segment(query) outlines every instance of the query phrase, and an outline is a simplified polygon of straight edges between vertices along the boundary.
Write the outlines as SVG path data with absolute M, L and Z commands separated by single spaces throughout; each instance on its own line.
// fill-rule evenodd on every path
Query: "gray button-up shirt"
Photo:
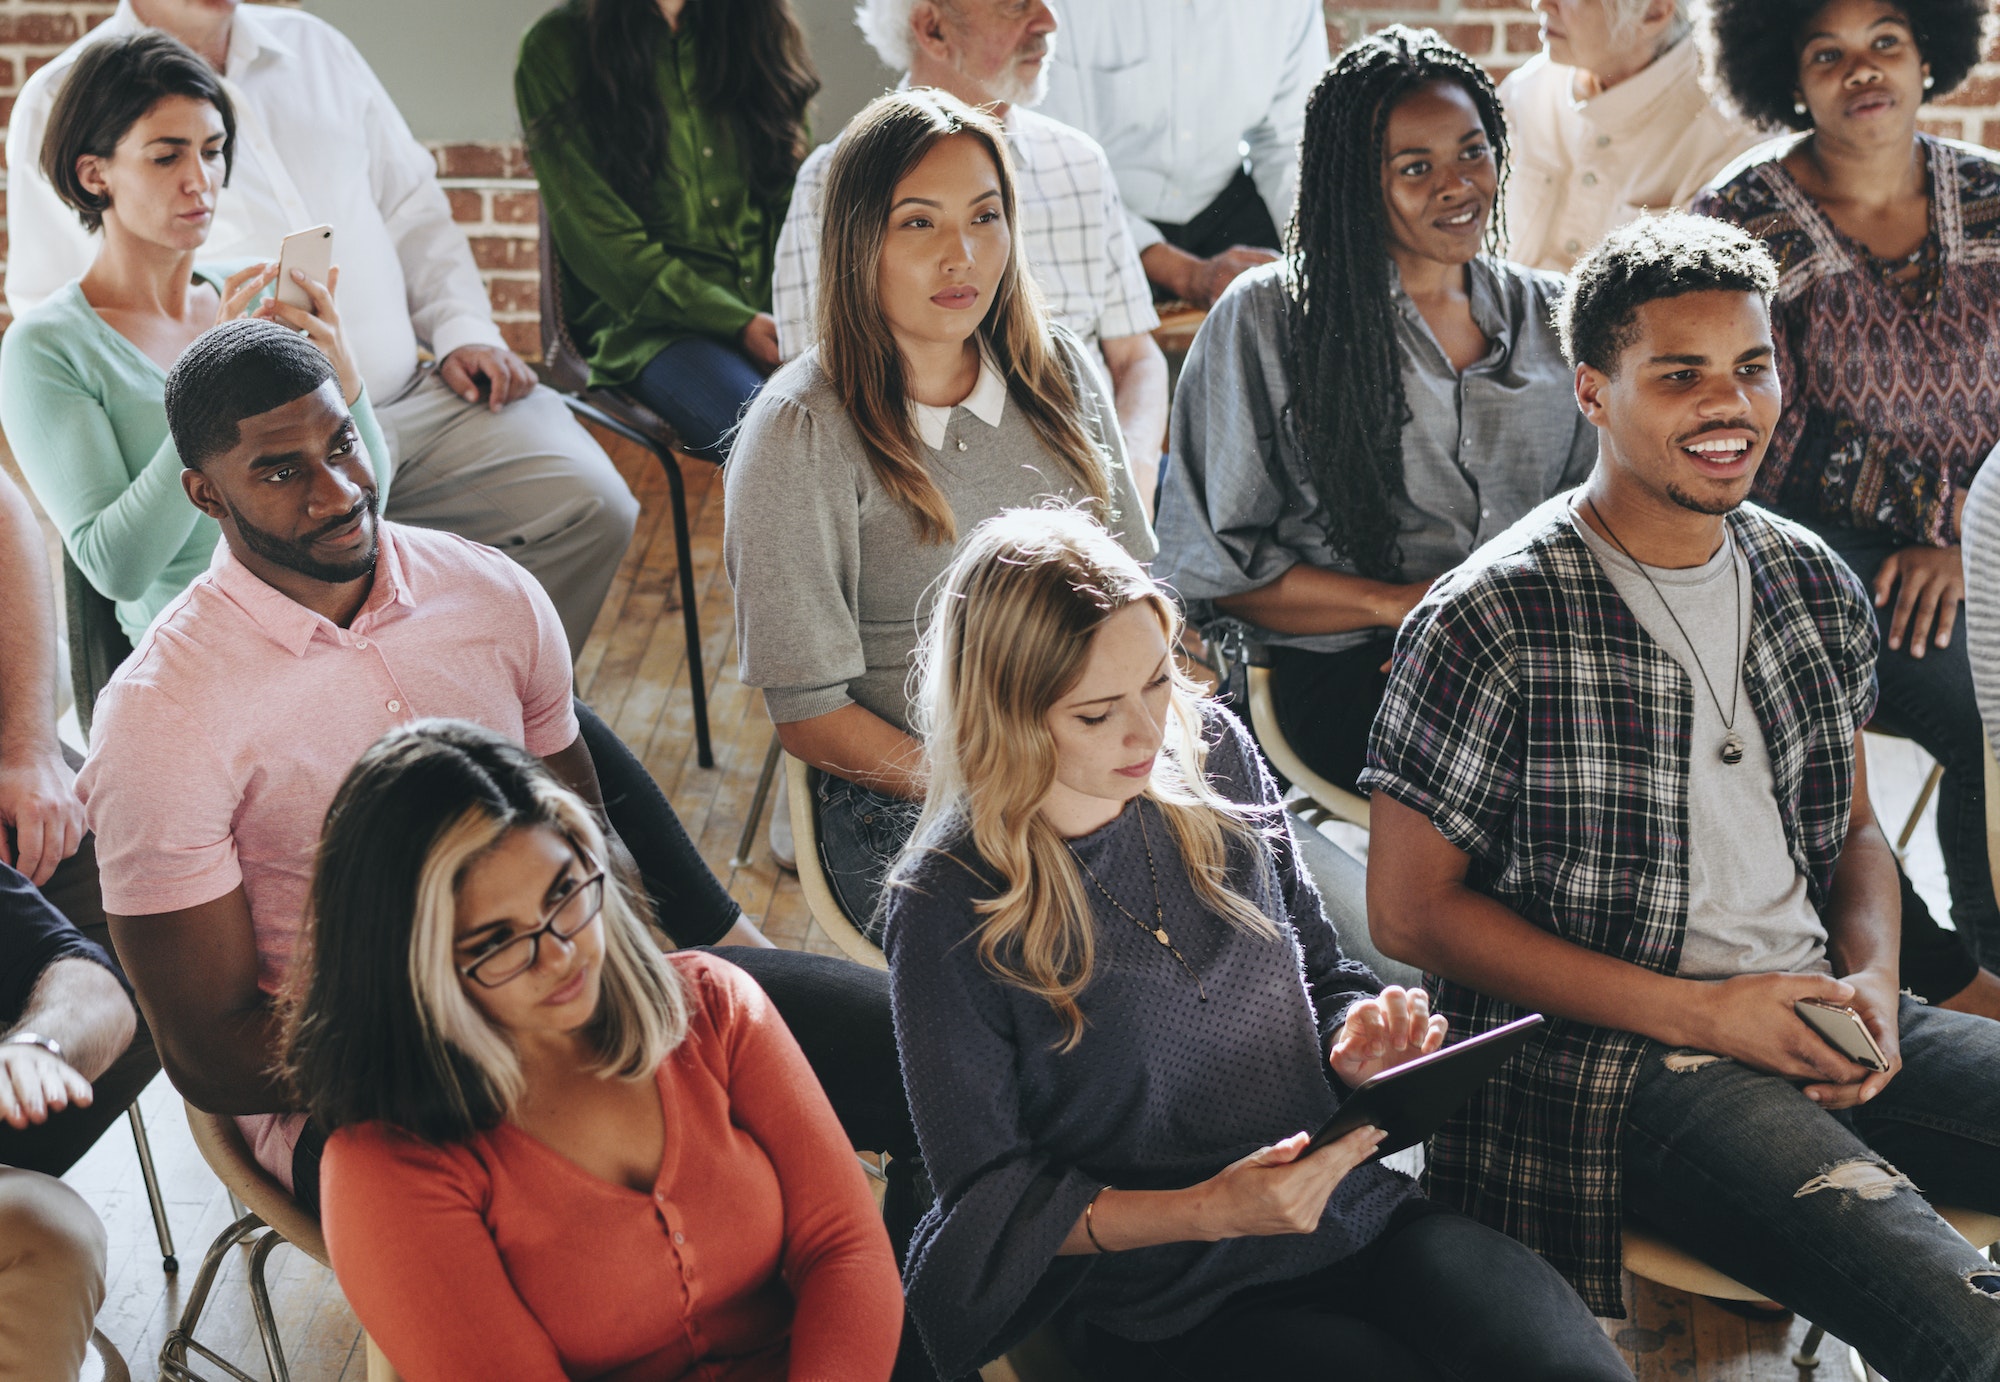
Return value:
M 1597 435 L 1579 411 L 1549 312 L 1567 280 L 1481 255 L 1469 264 L 1470 311 L 1492 345 L 1484 358 L 1461 373 L 1455 370 L 1391 269 L 1403 386 L 1411 417 L 1402 431 L 1404 494 L 1394 500 L 1403 564 L 1394 579 L 1412 581 L 1441 575 L 1552 495 L 1583 480 L 1596 459 Z M 1157 526 L 1160 553 L 1155 572 L 1181 592 L 1198 624 L 1215 616 L 1213 600 L 1267 586 L 1297 562 L 1352 574 L 1352 562 L 1336 558 L 1328 544 L 1314 484 L 1305 467 L 1294 414 L 1283 263 L 1277 262 L 1242 274 L 1215 305 L 1189 352 L 1173 401 L 1170 466 L 1162 484 Z M 1264 634 L 1268 641 L 1327 653 L 1358 645 L 1373 635 L 1361 630 L 1321 635 Z

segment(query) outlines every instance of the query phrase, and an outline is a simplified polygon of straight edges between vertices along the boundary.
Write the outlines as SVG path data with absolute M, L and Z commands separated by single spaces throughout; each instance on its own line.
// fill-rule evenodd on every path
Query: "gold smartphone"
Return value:
M 1835 1049 L 1856 1063 L 1878 1072 L 1888 1071 L 1889 1064 L 1879 1045 L 1858 1013 L 1852 1008 L 1813 998 L 1795 999 L 1795 1013 Z

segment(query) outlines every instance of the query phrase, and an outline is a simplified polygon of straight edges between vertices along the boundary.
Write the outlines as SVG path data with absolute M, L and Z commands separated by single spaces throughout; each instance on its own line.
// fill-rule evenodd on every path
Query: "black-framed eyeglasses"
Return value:
M 483 987 L 496 988 L 533 968 L 538 963 L 540 942 L 544 934 L 568 941 L 594 922 L 602 912 L 606 877 L 602 869 L 587 877 L 546 912 L 536 929 L 514 936 L 459 968 L 460 974 Z

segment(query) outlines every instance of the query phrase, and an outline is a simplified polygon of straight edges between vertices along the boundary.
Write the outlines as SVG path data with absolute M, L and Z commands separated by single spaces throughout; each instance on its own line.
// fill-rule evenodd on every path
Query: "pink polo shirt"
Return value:
M 96 703 L 88 760 L 77 784 L 96 837 L 104 908 L 116 916 L 139 917 L 190 908 L 244 888 L 255 932 L 261 988 L 276 993 L 289 969 L 308 897 L 315 848 L 327 809 L 351 765 L 392 726 L 437 715 L 473 721 L 548 757 L 577 739 L 567 642 L 555 609 L 535 579 L 501 553 L 450 534 L 384 522 L 374 588 L 346 630 L 260 581 L 219 542 L 211 567 L 161 613 Z M 288 1186 L 301 1116 L 261 1115 L 238 1120 L 260 1162 Z

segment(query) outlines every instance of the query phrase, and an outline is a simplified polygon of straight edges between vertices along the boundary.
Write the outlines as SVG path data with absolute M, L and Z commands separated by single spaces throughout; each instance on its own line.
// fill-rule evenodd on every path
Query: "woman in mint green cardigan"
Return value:
M 806 149 L 805 104 L 820 87 L 789 0 L 568 0 L 538 21 L 523 38 L 515 76 L 516 97 L 559 262 L 565 312 L 597 386 L 626 389 L 673 425 L 686 449 L 720 462 L 742 409 L 778 362 L 776 323 L 770 312 L 775 246 Z
M 227 277 L 196 265 L 234 149 L 234 114 L 217 78 L 199 57 L 165 34 L 151 31 L 90 47 L 75 63 L 54 103 L 41 157 L 45 174 L 87 227 L 101 232 L 101 248 L 87 272 L 15 322 L 0 341 L 0 422 L 23 474 L 85 577 L 116 604 L 121 627 L 135 643 L 153 619 L 210 561 L 220 530 L 186 498 L 162 400 L 166 371 L 202 330 L 247 312 L 283 321 L 309 337 L 333 360 L 363 444 L 379 461 L 389 456 L 340 335 L 331 274 L 326 285 L 300 281 L 317 307 L 313 314 L 258 297 L 276 280 L 276 265 L 254 264 Z

